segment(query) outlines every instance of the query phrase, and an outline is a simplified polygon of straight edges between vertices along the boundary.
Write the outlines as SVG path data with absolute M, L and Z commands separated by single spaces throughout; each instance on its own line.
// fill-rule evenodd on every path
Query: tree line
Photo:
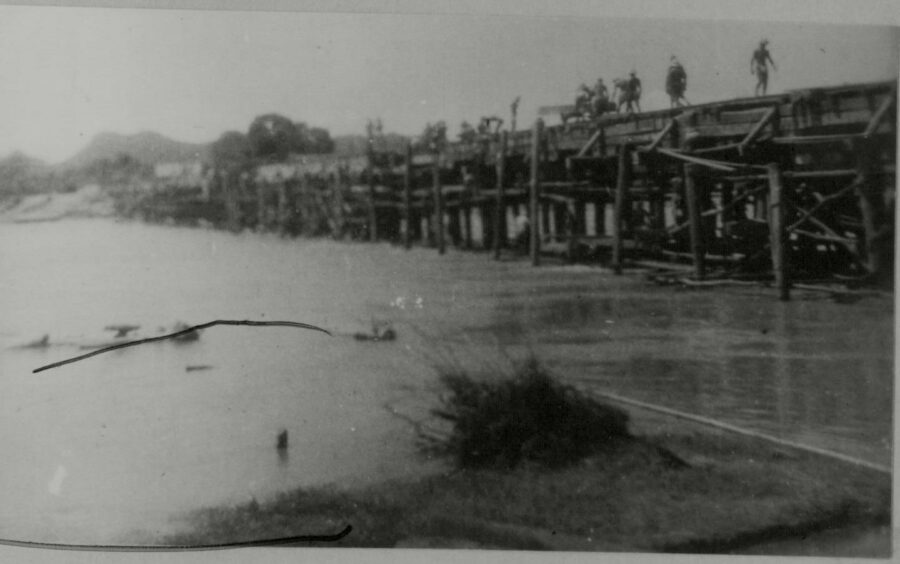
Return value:
M 274 113 L 257 116 L 251 123 L 246 133 L 238 131 L 229 131 L 224 133 L 212 144 L 210 154 L 211 164 L 217 168 L 243 168 L 254 163 L 283 161 L 291 154 L 318 154 L 333 153 L 335 145 L 328 129 L 309 126 L 302 122 L 294 122 L 282 115 Z

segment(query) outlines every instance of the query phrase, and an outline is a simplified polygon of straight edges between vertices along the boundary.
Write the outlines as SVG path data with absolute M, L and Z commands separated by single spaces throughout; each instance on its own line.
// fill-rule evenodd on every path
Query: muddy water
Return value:
M 487 256 L 452 252 L 443 258 L 424 248 L 406 252 L 389 246 L 282 240 L 275 237 L 88 220 L 0 226 L 0 443 L 5 457 L 0 469 L 0 537 L 74 543 L 149 542 L 181 526 L 178 515 L 197 507 L 262 499 L 295 486 L 328 483 L 346 486 L 434 469 L 436 463 L 416 455 L 412 420 L 422 420 L 435 399 L 435 364 L 449 363 L 501 373 L 507 358 L 533 354 L 572 382 L 699 414 L 887 465 L 891 456 L 893 312 L 887 301 L 867 300 L 848 306 L 802 296 L 784 305 L 765 292 L 687 291 L 652 286 L 633 276 L 616 277 L 596 268 L 547 266 L 536 270 L 521 262 L 493 263 Z M 295 320 L 328 327 L 335 337 L 295 329 L 215 327 L 191 344 L 160 343 L 124 350 L 34 375 L 31 369 L 81 352 L 76 345 L 101 338 L 104 325 L 137 323 L 146 337 L 179 320 L 197 324 L 213 319 Z M 351 333 L 366 330 L 373 319 L 392 322 L 400 338 L 394 343 L 360 342 Z M 56 345 L 43 349 L 11 349 L 46 333 Z M 273 447 L 281 429 L 289 431 L 290 448 L 281 454 Z

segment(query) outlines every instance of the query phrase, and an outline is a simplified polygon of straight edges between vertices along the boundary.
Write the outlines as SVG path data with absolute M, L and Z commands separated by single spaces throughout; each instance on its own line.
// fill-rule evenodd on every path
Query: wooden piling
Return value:
M 236 228 L 240 229 L 243 225 L 245 219 L 243 205 L 251 191 L 250 186 L 250 175 L 245 172 L 239 174 L 236 179 L 237 185 L 234 193 L 238 224 Z
M 581 199 L 575 200 L 573 231 L 576 236 L 587 236 L 587 222 L 586 218 L 587 214 L 586 206 L 587 204 L 585 200 Z
M 459 206 L 462 231 L 464 231 L 462 244 L 465 249 L 470 249 L 473 247 L 472 226 L 471 214 L 473 209 L 471 204 L 465 204 Z
M 735 222 L 736 212 L 733 203 L 735 196 L 735 187 L 731 182 L 725 181 L 721 184 L 720 206 L 723 211 L 719 214 L 721 223 L 721 235 L 723 243 L 723 254 L 730 255 L 732 251 L 731 225 Z
M 768 206 L 766 196 L 763 192 L 754 197 L 754 216 L 756 220 L 763 221 L 767 221 Z
M 653 230 L 661 230 L 665 229 L 665 181 L 660 182 L 657 178 L 657 189 L 650 195 L 650 225 Z
M 277 183 L 277 230 L 280 235 L 284 236 L 287 231 L 288 207 L 288 193 L 287 182 L 283 179 Z M 306 221 L 308 218 L 304 218 Z
M 408 143 L 406 149 L 406 162 L 404 172 L 404 187 L 403 196 L 404 216 L 406 227 L 403 236 L 404 248 L 408 250 L 411 246 L 412 219 L 411 206 L 412 176 L 412 159 L 413 153 L 412 148 L 412 144 Z
M 267 185 L 264 180 L 259 180 L 256 184 L 257 206 L 257 231 L 263 231 L 266 226 L 266 197 L 265 193 Z
M 696 175 L 697 165 L 688 164 L 684 166 L 686 203 L 688 209 L 691 249 L 695 272 L 695 279 L 702 280 L 705 276 L 705 248 L 703 219 L 700 208 L 700 197 L 697 184 Z
M 464 210 L 463 206 L 459 204 L 453 208 L 453 212 L 448 210 L 445 214 L 446 223 L 445 227 L 446 231 L 446 235 L 449 239 L 449 245 L 460 247 L 464 247 L 465 235 L 465 225 Z
M 505 221 L 505 207 L 504 194 L 505 172 L 508 137 L 508 132 L 502 131 L 500 138 L 500 144 L 497 156 L 496 169 L 497 178 L 496 197 L 494 209 L 493 236 L 493 242 L 494 259 L 499 261 L 502 248 L 506 238 L 506 230 L 503 229 Z
M 435 239 L 439 254 L 445 254 L 446 250 L 444 218 L 444 205 L 442 189 L 440 177 L 440 154 L 436 151 L 433 158 L 432 169 L 433 188 L 435 207 L 433 225 L 435 233 Z
M 769 206 L 768 221 L 770 232 L 771 255 L 776 287 L 778 288 L 780 301 L 786 301 L 790 299 L 790 285 L 787 273 L 787 240 L 784 228 L 785 206 L 783 198 L 783 183 L 780 168 L 777 163 L 767 164 L 769 188 Z
M 234 175 L 227 172 L 220 172 L 220 178 L 226 204 L 227 222 L 228 229 L 235 232 L 239 230 L 240 224 L 238 200 L 238 192 Z
M 864 140 L 856 144 L 856 150 L 858 157 L 858 179 L 855 190 L 859 206 L 864 234 L 864 242 L 863 255 L 866 266 L 873 278 L 878 279 L 884 275 L 885 265 L 889 260 L 879 239 L 879 223 L 882 223 L 879 202 L 873 187 L 873 171 L 878 169 L 877 163 L 873 163 L 876 152 L 871 141 Z
M 543 132 L 543 120 L 537 119 L 533 128 L 531 158 L 531 175 L 529 195 L 529 212 L 530 234 L 529 247 L 532 266 L 540 266 L 540 240 L 541 222 L 539 214 L 540 173 L 541 148 Z
M 623 216 L 626 204 L 628 186 L 631 180 L 631 162 L 630 147 L 624 143 L 618 148 L 617 181 L 613 212 L 613 234 L 612 257 L 613 269 L 616 274 L 621 274 L 623 265 Z
M 368 223 L 369 227 L 369 238 L 371 242 L 377 241 L 377 224 L 376 201 L 376 191 L 374 173 L 374 156 L 370 153 L 367 171 L 368 189 L 368 197 L 369 195 L 368 207 L 369 219 Z
M 332 188 L 333 192 L 334 220 L 332 237 L 339 239 L 343 237 L 344 227 L 344 216 L 343 185 L 344 177 L 342 169 L 339 165 L 333 176 L 333 184 Z

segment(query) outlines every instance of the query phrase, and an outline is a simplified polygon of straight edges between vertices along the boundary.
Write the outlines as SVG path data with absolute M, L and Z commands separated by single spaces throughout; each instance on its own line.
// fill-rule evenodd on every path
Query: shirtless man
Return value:
M 768 39 L 763 39 L 760 43 L 759 48 L 755 50 L 751 58 L 751 74 L 756 73 L 758 81 L 755 90 L 755 96 L 766 95 L 768 79 L 768 68 L 767 63 L 771 63 L 773 70 L 777 72 L 777 68 L 767 49 Z

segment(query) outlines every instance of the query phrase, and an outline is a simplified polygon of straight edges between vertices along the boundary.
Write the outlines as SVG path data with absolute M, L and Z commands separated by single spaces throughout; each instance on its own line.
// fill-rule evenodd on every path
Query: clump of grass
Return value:
M 601 403 L 574 388 L 559 383 L 533 358 L 518 367 L 512 377 L 497 381 L 476 379 L 464 372 L 451 370 L 442 374 L 440 380 L 447 393 L 442 398 L 442 407 L 432 413 L 453 423 L 449 435 L 429 444 L 429 449 L 452 457 L 460 468 L 489 468 L 508 469 L 527 461 L 550 467 L 559 467 L 573 463 L 630 437 L 627 427 L 628 417 L 625 412 Z

